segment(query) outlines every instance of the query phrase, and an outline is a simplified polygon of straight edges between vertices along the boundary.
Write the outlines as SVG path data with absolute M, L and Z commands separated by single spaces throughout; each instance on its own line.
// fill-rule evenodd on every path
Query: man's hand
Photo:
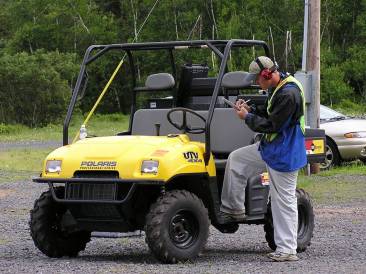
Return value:
M 248 114 L 248 110 L 247 108 L 251 109 L 250 108 L 247 104 L 246 104 L 244 100 L 241 101 L 241 99 L 237 101 L 235 105 L 236 105 L 236 107 L 235 109 L 239 118 L 244 120 L 247 114 Z
M 251 111 L 251 107 L 248 105 L 247 104 L 248 101 L 249 103 L 250 99 L 246 101 L 242 100 L 244 99 L 240 99 L 236 102 L 238 103 L 243 107 L 249 112 Z

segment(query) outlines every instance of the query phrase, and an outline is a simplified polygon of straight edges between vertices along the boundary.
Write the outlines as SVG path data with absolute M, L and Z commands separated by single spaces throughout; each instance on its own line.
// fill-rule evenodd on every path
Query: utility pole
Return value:
M 319 114 L 320 110 L 320 12 L 321 0 L 308 0 L 309 4 L 309 16 L 308 33 L 309 37 L 307 50 L 307 54 L 306 71 L 311 72 L 312 78 L 312 97 L 311 103 L 309 107 L 309 111 L 310 115 L 308 123 L 312 128 L 319 128 L 320 122 Z
M 303 84 L 305 95 L 305 101 L 307 106 L 307 110 L 305 115 L 306 125 L 312 128 L 319 128 L 320 120 L 319 116 L 320 108 L 320 0 L 304 0 L 304 36 L 303 43 L 302 66 L 301 71 L 296 72 L 295 77 Z
M 307 54 L 306 71 L 311 72 L 312 78 L 312 94 L 311 103 L 309 106 L 309 110 L 308 112 L 310 115 L 308 123 L 312 128 L 319 128 L 320 122 L 320 14 L 321 0 L 309 0 L 309 16 L 308 33 L 309 37 Z M 318 173 L 320 170 L 318 162 L 317 164 L 311 164 L 311 173 Z
M 306 111 L 305 116 L 306 126 L 313 128 L 319 128 L 320 120 L 320 52 L 320 0 L 304 0 L 304 35 L 303 44 L 302 67 L 301 71 L 296 72 L 295 76 L 303 85 L 305 95 Z M 308 165 L 308 175 L 319 172 L 319 164 Z

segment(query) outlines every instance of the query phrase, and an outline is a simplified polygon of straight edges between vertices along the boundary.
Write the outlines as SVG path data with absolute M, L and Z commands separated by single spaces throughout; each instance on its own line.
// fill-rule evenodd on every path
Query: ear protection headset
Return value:
M 268 80 L 272 79 L 272 73 L 278 69 L 276 62 L 274 62 L 274 65 L 270 68 L 265 68 L 258 57 L 255 60 L 255 61 L 258 65 L 260 69 L 260 73 L 259 73 L 261 77 L 262 77 L 266 80 Z

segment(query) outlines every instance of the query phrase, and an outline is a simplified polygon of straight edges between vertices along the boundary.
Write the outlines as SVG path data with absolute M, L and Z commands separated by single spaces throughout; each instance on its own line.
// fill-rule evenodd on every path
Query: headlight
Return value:
M 158 171 L 158 167 L 159 163 L 158 161 L 150 160 L 146 160 L 142 162 L 141 171 L 141 173 L 149 173 L 156 174 Z
M 352 132 L 344 134 L 345 137 L 348 138 L 366 138 L 366 131 L 362 131 L 360 132 Z
M 60 160 L 48 160 L 46 163 L 46 172 L 50 173 L 54 173 L 59 172 L 61 171 L 61 167 L 62 161 Z

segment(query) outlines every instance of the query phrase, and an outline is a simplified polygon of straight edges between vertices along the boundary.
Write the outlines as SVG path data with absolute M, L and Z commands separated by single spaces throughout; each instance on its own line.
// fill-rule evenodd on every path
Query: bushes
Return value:
M 338 65 L 333 65 L 328 67 L 323 68 L 321 72 L 321 102 L 324 104 L 329 104 L 331 105 L 339 103 L 345 99 L 349 99 L 353 96 L 353 91 L 351 87 L 345 82 L 345 73 Z
M 0 135 L 11 134 L 13 134 L 19 132 L 21 127 L 17 125 L 6 125 L 2 123 L 0 123 Z
M 24 124 L 31 127 L 39 126 L 43 126 L 49 123 L 62 120 L 66 111 L 68 102 L 71 95 L 71 87 L 72 77 L 77 74 L 78 67 L 75 63 L 75 54 L 62 54 L 58 52 L 52 52 L 36 51 L 34 54 L 22 53 L 11 55 L 6 54 L 0 57 L 0 123 L 15 123 Z
M 364 117 L 366 112 L 366 107 L 364 104 L 356 103 L 348 99 L 343 99 L 340 103 L 334 106 L 335 109 L 340 111 L 342 113 L 349 115 L 349 116 Z

